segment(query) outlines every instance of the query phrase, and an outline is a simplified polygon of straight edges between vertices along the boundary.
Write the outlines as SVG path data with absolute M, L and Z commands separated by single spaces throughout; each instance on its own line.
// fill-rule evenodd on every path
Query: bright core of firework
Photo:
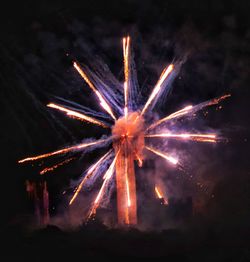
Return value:
M 215 105 L 230 96 L 230 93 L 217 98 L 194 105 L 190 105 L 176 111 L 154 122 L 147 121 L 147 114 L 153 110 L 154 106 L 162 96 L 162 92 L 170 90 L 169 81 L 175 71 L 175 64 L 167 65 L 164 69 L 151 93 L 143 106 L 135 102 L 139 94 L 135 84 L 135 77 L 136 73 L 133 65 L 131 53 L 131 40 L 129 36 L 123 38 L 122 44 L 123 48 L 124 77 L 123 88 L 119 86 L 111 88 L 104 81 L 100 82 L 99 77 L 93 71 L 91 74 L 83 69 L 79 63 L 73 61 L 73 66 L 85 82 L 92 91 L 95 95 L 102 109 L 106 112 L 110 122 L 112 121 L 111 136 L 107 138 L 101 138 L 97 140 L 88 141 L 52 152 L 25 158 L 18 161 L 20 163 L 44 159 L 50 157 L 56 157 L 85 150 L 92 150 L 102 147 L 109 147 L 107 152 L 102 156 L 84 172 L 70 200 L 69 204 L 73 203 L 81 190 L 84 190 L 84 186 L 95 183 L 98 177 L 102 177 L 102 184 L 98 192 L 94 198 L 92 204 L 86 217 L 88 219 L 94 215 L 97 209 L 108 194 L 115 174 L 117 197 L 118 223 L 122 225 L 125 224 L 137 224 L 137 212 L 134 160 L 138 162 L 138 166 L 142 167 L 146 149 L 150 153 L 165 159 L 170 165 L 178 166 L 180 161 L 179 157 L 173 156 L 169 148 L 166 149 L 163 142 L 160 148 L 156 148 L 153 143 L 157 139 L 172 139 L 190 141 L 214 143 L 218 141 L 217 135 L 213 133 L 188 133 L 190 132 L 178 133 L 167 132 L 163 129 L 170 121 L 172 125 L 180 118 L 194 115 L 198 111 L 208 106 Z M 101 127 L 110 129 L 110 125 L 103 120 L 97 119 L 101 116 L 98 112 L 94 113 L 84 112 L 79 109 L 65 106 L 53 103 L 49 103 L 47 106 L 64 113 L 69 117 Z M 43 169 L 39 174 L 44 174 L 50 172 L 76 158 L 71 156 L 69 158 L 54 165 Z M 157 198 L 164 198 L 161 189 L 155 184 L 155 190 Z M 110 148 L 110 141 L 112 141 L 113 147 Z

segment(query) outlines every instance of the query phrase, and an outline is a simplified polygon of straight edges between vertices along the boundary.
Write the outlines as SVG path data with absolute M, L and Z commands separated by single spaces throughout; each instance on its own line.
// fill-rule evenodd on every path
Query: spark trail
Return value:
M 96 95 L 98 98 L 100 102 L 100 104 L 109 115 L 115 120 L 116 120 L 116 118 L 112 110 L 99 91 L 98 91 L 90 80 L 80 67 L 76 62 L 73 63 L 74 67 L 86 82 Z
M 148 146 L 145 146 L 146 149 L 150 151 L 159 156 L 160 156 L 168 161 L 172 164 L 176 165 L 178 162 L 179 161 L 175 158 L 166 154 L 167 153 L 164 153 L 158 150 Z
M 125 118 L 127 117 L 128 113 L 128 101 L 129 83 L 129 56 L 130 38 L 128 37 L 124 38 L 123 39 L 123 47 L 124 65 L 124 74 L 125 78 L 124 85 L 124 114 Z
M 41 176 L 42 175 L 48 172 L 50 172 L 58 168 L 59 167 L 64 165 L 68 163 L 74 159 L 76 158 L 73 157 L 68 159 L 67 159 L 56 164 L 50 167 L 47 167 L 40 171 Z
M 72 151 L 78 151 L 85 148 L 96 145 L 103 143 L 108 141 L 110 139 L 102 139 L 100 140 L 88 143 L 83 143 L 78 145 L 65 148 L 52 152 L 36 156 L 26 158 L 18 161 L 18 163 L 23 163 L 29 161 L 33 161 L 45 158 L 56 155 L 60 154 L 64 154 L 69 152 Z
M 165 69 L 164 70 L 161 75 L 159 80 L 158 81 L 151 94 L 149 97 L 149 98 L 142 110 L 141 115 L 141 117 L 145 113 L 149 106 L 155 98 L 159 92 L 162 87 L 162 85 L 163 83 L 172 71 L 174 69 L 174 65 L 172 64 Z
M 147 135 L 144 137 L 153 138 L 172 138 L 176 139 L 191 140 L 203 142 L 210 142 L 215 143 L 216 141 L 216 135 L 214 134 L 193 134 L 185 133 L 181 134 L 165 133 L 161 133 L 159 134 L 155 134 Z
M 93 205 L 89 213 L 88 218 L 89 218 L 94 214 L 96 213 L 96 209 L 98 208 L 100 201 L 104 193 L 104 190 L 108 182 L 111 178 L 114 172 L 114 168 L 115 166 L 116 160 L 120 152 L 121 151 L 118 151 L 113 161 L 106 172 L 104 176 L 104 180 L 100 190 L 98 193 Z
M 56 109 L 61 111 L 66 112 L 67 115 L 73 118 L 78 119 L 82 121 L 86 121 L 91 123 L 94 124 L 101 126 L 105 128 L 107 128 L 109 127 L 100 121 L 91 117 L 85 115 L 81 113 L 71 110 L 68 109 L 58 105 L 51 103 L 50 103 L 46 106 L 48 107 Z
M 112 150 L 109 150 L 106 154 L 101 157 L 96 163 L 91 166 L 87 172 L 87 173 L 84 177 L 81 182 L 78 186 L 74 194 L 69 203 L 70 206 L 74 201 L 78 195 L 86 181 L 91 178 L 91 175 L 92 177 L 94 171 L 98 168 L 98 166 L 102 164 L 102 163 L 110 154 Z
M 155 192 L 157 196 L 159 199 L 163 199 L 164 206 L 165 205 L 169 204 L 168 203 L 167 199 L 163 196 L 162 192 L 159 186 L 155 186 Z
M 171 114 L 168 116 L 159 120 L 151 125 L 147 128 L 147 131 L 156 127 L 162 123 L 166 122 L 169 120 L 173 119 L 177 119 L 177 118 L 196 113 L 196 112 L 201 110 L 206 107 L 209 106 L 215 105 L 219 103 L 223 100 L 230 97 L 231 96 L 230 94 L 226 94 L 226 95 L 203 102 L 194 106 L 191 105 L 184 108 Z

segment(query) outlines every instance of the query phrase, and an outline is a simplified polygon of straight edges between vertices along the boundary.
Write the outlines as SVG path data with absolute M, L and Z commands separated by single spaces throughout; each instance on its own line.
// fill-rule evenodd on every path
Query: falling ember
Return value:
M 165 206 L 166 204 L 167 206 L 168 202 L 166 198 L 165 199 L 162 193 L 161 194 L 161 189 L 157 186 L 155 186 L 155 191 L 157 198 L 162 199 L 163 199 L 164 203 Z
M 175 158 L 166 154 L 167 153 L 163 153 L 151 147 L 145 146 L 145 148 L 159 156 L 160 156 L 165 159 L 171 163 L 175 165 L 178 163 L 178 160 Z
M 50 102 L 47 106 L 51 108 L 57 109 L 61 111 L 66 112 L 67 115 L 73 118 L 78 119 L 82 121 L 86 121 L 103 127 L 106 128 L 108 127 L 103 123 L 102 122 L 91 117 L 89 117 L 81 113 L 71 110 L 68 109 L 58 105 L 51 103 Z
M 143 165 L 144 157 L 143 153 L 145 149 L 163 158 L 173 165 L 180 167 L 178 159 L 166 153 L 164 148 L 158 150 L 151 146 L 146 144 L 145 138 L 173 139 L 215 143 L 219 140 L 215 134 L 193 134 L 186 131 L 180 134 L 170 133 L 165 133 L 161 130 L 157 129 L 159 133 L 153 132 L 154 128 L 159 127 L 163 123 L 182 117 L 189 116 L 208 106 L 214 105 L 231 96 L 228 94 L 200 103 L 201 104 L 187 106 L 153 123 L 143 119 L 148 119 L 146 114 L 153 105 L 161 98 L 159 94 L 164 91 L 166 83 L 174 69 L 174 65 L 171 64 L 164 69 L 160 77 L 147 101 L 140 112 L 140 105 L 136 105 L 136 99 L 139 95 L 136 89 L 136 80 L 132 62 L 131 41 L 129 36 L 123 38 L 123 53 L 124 69 L 123 98 L 120 94 L 119 85 L 115 91 L 106 86 L 98 85 L 98 88 L 93 84 L 96 83 L 95 74 L 91 75 L 91 80 L 76 62 L 72 63 L 74 67 L 98 98 L 101 106 L 114 121 L 114 123 L 111 129 L 112 134 L 109 138 L 83 143 L 65 148 L 52 152 L 22 159 L 17 162 L 20 163 L 38 160 L 53 156 L 82 150 L 86 148 L 95 150 L 97 146 L 108 146 L 112 140 L 112 148 L 88 169 L 75 191 L 68 205 L 72 204 L 87 181 L 94 184 L 95 177 L 103 175 L 102 184 L 98 193 L 92 203 L 86 219 L 88 219 L 96 214 L 96 210 L 100 205 L 108 191 L 111 181 L 114 176 L 116 180 L 117 210 L 118 224 L 122 226 L 127 225 L 133 225 L 137 224 L 137 201 L 135 171 L 135 163 L 137 162 L 140 167 Z M 56 104 L 48 103 L 48 107 L 56 109 L 65 113 L 70 117 L 102 127 L 107 128 L 106 124 L 96 118 L 101 114 L 90 109 L 91 115 L 95 115 L 95 118 L 89 116 Z M 73 157 L 44 169 L 39 174 L 43 174 L 71 161 Z M 155 188 L 156 196 L 161 199 L 167 204 L 167 200 L 162 193 L 158 184 Z M 48 204 L 47 185 L 44 188 L 44 208 L 48 210 Z M 27 183 L 27 191 L 31 197 L 35 188 L 33 184 Z M 109 105 L 116 106 L 115 110 Z M 119 115 L 116 119 L 114 112 Z M 111 162 L 107 170 L 105 167 Z M 150 139 L 151 143 L 155 139 Z M 172 121 L 171 124 L 176 123 Z
M 162 193 L 161 195 L 160 191 L 156 185 L 155 187 L 155 191 L 157 195 L 158 198 L 163 198 Z
M 116 120 L 116 118 L 113 113 L 112 110 L 105 100 L 101 94 L 95 87 L 92 82 L 91 82 L 87 76 L 76 62 L 73 63 L 75 69 L 76 69 L 89 86 L 94 92 L 97 96 L 100 102 L 100 104 L 109 115 L 115 120 Z

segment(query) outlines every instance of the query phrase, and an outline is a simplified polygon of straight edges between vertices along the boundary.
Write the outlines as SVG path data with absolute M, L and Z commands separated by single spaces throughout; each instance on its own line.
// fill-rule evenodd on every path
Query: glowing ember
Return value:
M 91 206 L 87 216 L 87 220 L 95 214 L 97 209 L 109 191 L 109 186 L 115 173 L 117 197 L 118 224 L 123 225 L 132 225 L 137 223 L 137 207 L 135 169 L 135 160 L 137 160 L 139 166 L 142 166 L 144 157 L 143 152 L 145 148 L 152 153 L 165 159 L 171 164 L 175 166 L 179 163 L 178 159 L 166 153 L 164 146 L 159 150 L 149 145 L 145 145 L 145 138 L 153 142 L 152 138 L 190 140 L 201 142 L 209 142 L 214 143 L 218 141 L 215 134 L 205 134 L 179 133 L 163 132 L 161 129 L 154 133 L 152 130 L 169 121 L 174 121 L 181 117 L 192 115 L 205 107 L 217 104 L 231 95 L 229 94 L 195 105 L 189 105 L 159 120 L 154 123 L 146 121 L 147 117 L 146 114 L 161 97 L 160 94 L 166 87 L 168 82 L 167 80 L 175 69 L 173 64 L 168 65 L 163 71 L 153 90 L 142 109 L 140 111 L 140 105 L 136 105 L 135 98 L 139 96 L 135 84 L 135 80 L 133 77 L 135 73 L 131 61 L 131 41 L 129 37 L 124 37 L 123 42 L 124 74 L 123 93 L 120 97 L 120 89 L 114 90 L 106 86 L 98 85 L 94 85 L 96 76 L 91 74 L 91 80 L 87 75 L 75 61 L 73 66 L 85 81 L 98 98 L 101 106 L 108 114 L 110 121 L 114 121 L 112 128 L 112 135 L 111 137 L 64 148 L 56 151 L 36 156 L 26 158 L 18 161 L 20 163 L 31 161 L 44 159 L 51 156 L 56 156 L 70 152 L 72 153 L 87 149 L 95 149 L 100 146 L 108 146 L 111 140 L 114 146 L 86 171 L 80 180 L 69 203 L 71 205 L 74 201 L 87 181 L 91 185 L 96 181 L 96 177 L 103 177 L 103 181 L 99 191 Z M 84 114 L 78 112 L 49 102 L 48 107 L 64 112 L 70 117 L 74 118 L 103 127 L 107 127 L 103 122 L 97 119 L 101 114 L 90 109 L 90 113 Z M 44 169 L 39 173 L 43 174 L 69 162 L 69 159 L 50 167 Z M 163 199 L 167 203 L 158 184 L 155 188 L 157 197 Z M 118 119 L 114 116 L 120 114 Z M 107 170 L 107 163 L 109 166 Z
M 168 203 L 167 199 L 165 198 L 164 197 L 161 190 L 159 186 L 155 186 L 155 192 L 157 196 L 158 197 L 156 198 L 163 199 L 164 203 L 163 201 L 164 205 L 165 205 L 169 204 Z
M 59 167 L 64 165 L 68 163 L 74 159 L 73 157 L 68 159 L 67 159 L 56 164 L 50 167 L 47 167 L 40 171 L 41 176 L 42 175 L 48 172 L 50 172 L 58 168 Z

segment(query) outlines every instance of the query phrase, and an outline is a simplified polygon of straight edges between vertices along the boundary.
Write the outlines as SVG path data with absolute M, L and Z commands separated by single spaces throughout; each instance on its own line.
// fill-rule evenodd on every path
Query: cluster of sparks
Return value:
M 179 159 L 166 152 L 165 148 L 159 150 L 152 145 L 153 138 L 166 139 L 187 140 L 192 141 L 214 143 L 218 141 L 217 135 L 213 133 L 199 134 L 201 133 L 178 133 L 166 132 L 163 127 L 168 122 L 187 116 L 191 116 L 198 111 L 208 106 L 215 105 L 230 96 L 229 94 L 195 105 L 189 105 L 175 112 L 152 123 L 148 123 L 144 120 L 159 98 L 164 89 L 167 88 L 167 80 L 171 75 L 175 69 L 174 64 L 170 64 L 165 68 L 143 107 L 133 108 L 130 102 L 131 94 L 133 91 L 133 82 L 131 79 L 131 41 L 130 37 L 124 37 L 123 42 L 124 76 L 123 91 L 120 92 L 123 94 L 121 109 L 122 115 L 118 115 L 117 110 L 112 108 L 111 103 L 112 95 L 108 99 L 102 92 L 102 88 L 94 84 L 88 76 L 86 72 L 84 72 L 79 63 L 73 61 L 73 66 L 96 96 L 102 108 L 109 116 L 114 126 L 121 117 L 125 119 L 125 124 L 131 113 L 136 112 L 137 116 L 131 123 L 135 125 L 137 121 L 143 121 L 143 129 L 142 134 L 150 143 L 145 144 L 141 150 L 146 150 L 164 159 L 170 164 L 175 166 L 179 164 Z M 111 148 L 92 165 L 88 169 L 84 174 L 79 184 L 75 189 L 74 193 L 69 203 L 71 205 L 75 200 L 87 181 L 91 181 L 91 179 L 96 174 L 103 177 L 103 182 L 92 204 L 87 217 L 89 218 L 94 215 L 101 202 L 109 183 L 112 179 L 115 172 L 115 168 L 118 155 L 122 153 L 120 148 L 118 151 Z M 97 147 L 109 145 L 109 141 L 121 140 L 125 137 L 134 136 L 128 132 L 118 137 L 113 133 L 110 137 L 79 144 L 36 156 L 28 157 L 18 161 L 20 163 L 44 159 L 53 156 L 82 151 L 86 149 L 96 149 Z M 69 117 L 95 125 L 104 128 L 111 128 L 105 122 L 93 117 L 54 103 L 49 103 L 47 106 L 66 114 Z M 127 207 L 131 205 L 129 184 L 127 176 L 128 164 L 125 160 L 124 175 L 126 179 L 127 201 Z M 60 163 L 42 170 L 39 174 L 44 174 L 53 170 L 58 167 L 71 161 L 73 158 L 71 157 Z M 159 186 L 155 186 L 155 191 L 158 198 L 166 199 L 163 195 Z M 138 165 L 142 167 L 143 161 L 141 156 L 138 152 L 134 152 L 138 161 Z M 107 169 L 103 171 L 102 166 L 108 161 L 109 165 Z

